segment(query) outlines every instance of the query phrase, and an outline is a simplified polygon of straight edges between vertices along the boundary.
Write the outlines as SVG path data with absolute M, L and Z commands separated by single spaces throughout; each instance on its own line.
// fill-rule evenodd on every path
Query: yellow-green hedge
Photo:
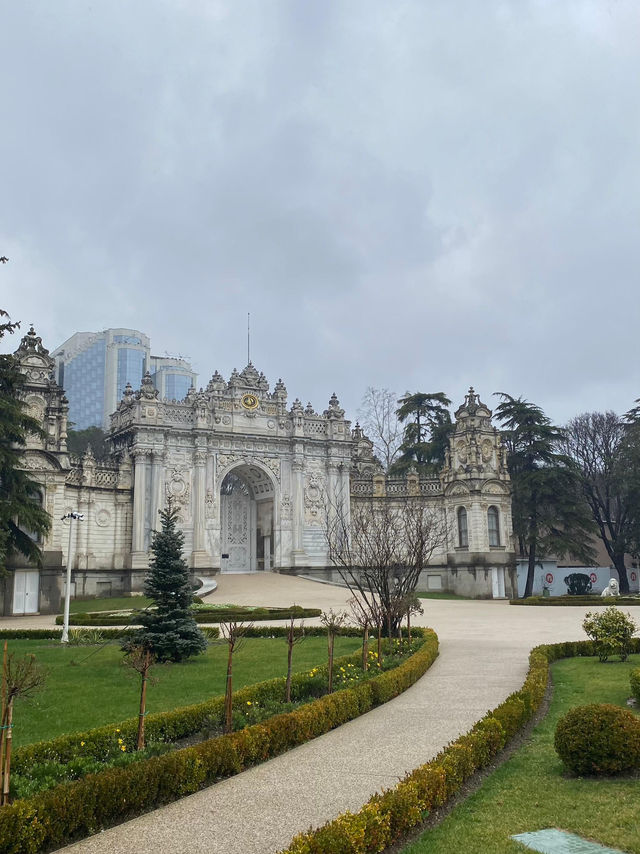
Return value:
M 593 643 L 587 641 L 538 646 L 529 655 L 529 669 L 523 686 L 474 725 L 470 732 L 460 737 L 429 762 L 410 773 L 394 788 L 375 795 L 356 813 L 347 812 L 320 828 L 299 835 L 279 854 L 371 854 L 382 851 L 405 836 L 410 830 L 418 825 L 434 810 L 460 791 L 463 784 L 475 771 L 485 767 L 504 746 L 531 718 L 542 703 L 548 680 L 550 662 L 560 658 L 593 655 Z
M 230 776 L 341 725 L 402 692 L 424 674 L 438 655 L 438 640 L 434 632 L 424 631 L 425 643 L 406 662 L 361 684 L 321 698 L 286 714 L 281 714 L 241 731 L 120 768 L 112 768 L 57 787 L 0 809 L 0 854 L 34 854 L 56 848 L 191 793 L 222 778 Z M 249 697 L 251 688 L 238 692 L 237 698 Z M 148 728 L 155 716 L 149 716 Z

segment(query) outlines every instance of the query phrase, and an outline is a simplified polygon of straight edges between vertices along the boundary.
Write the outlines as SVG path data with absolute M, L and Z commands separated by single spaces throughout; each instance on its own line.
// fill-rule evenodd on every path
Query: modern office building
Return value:
M 65 390 L 69 403 L 69 418 L 77 431 L 96 425 L 108 430 L 110 414 L 114 412 L 127 384 L 137 389 L 146 370 L 154 373 L 154 380 L 161 396 L 171 399 L 183 399 L 196 377 L 191 368 L 183 359 L 152 357 L 149 336 L 137 330 L 120 328 L 113 328 L 97 332 L 78 332 L 51 353 L 56 363 L 56 380 Z
M 167 357 L 151 356 L 148 369 L 155 387 L 159 393 L 159 397 L 163 399 L 180 401 L 185 398 L 190 388 L 195 385 L 197 375 L 193 371 L 190 364 L 181 357 Z

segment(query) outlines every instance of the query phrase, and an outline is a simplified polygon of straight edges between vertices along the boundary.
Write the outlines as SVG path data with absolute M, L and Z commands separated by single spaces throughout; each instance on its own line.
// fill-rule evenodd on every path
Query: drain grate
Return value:
M 575 835 L 558 829 L 545 829 L 538 831 L 514 835 L 510 838 L 521 843 L 534 851 L 544 854 L 624 854 L 617 849 L 608 848 Z

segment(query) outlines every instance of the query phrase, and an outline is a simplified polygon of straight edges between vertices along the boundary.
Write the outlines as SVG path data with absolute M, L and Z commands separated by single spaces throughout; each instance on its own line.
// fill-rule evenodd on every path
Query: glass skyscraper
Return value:
M 189 364 L 181 358 L 152 357 L 149 336 L 136 330 L 117 328 L 95 333 L 76 333 L 52 352 L 57 368 L 57 380 L 64 389 L 69 402 L 69 418 L 74 430 L 82 430 L 94 425 L 108 430 L 110 414 L 114 412 L 127 384 L 138 390 L 146 369 L 150 371 L 161 398 L 183 399 L 196 377 Z

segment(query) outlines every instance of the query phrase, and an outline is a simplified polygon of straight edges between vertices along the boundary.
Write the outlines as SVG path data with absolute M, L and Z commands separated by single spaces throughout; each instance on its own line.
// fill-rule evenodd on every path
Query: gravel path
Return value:
M 586 608 L 577 607 L 514 607 L 505 602 L 424 600 L 425 613 L 420 622 L 435 628 L 440 640 L 440 656 L 424 677 L 403 695 L 377 709 L 301 747 L 186 798 L 64 849 L 71 854 L 150 854 L 160 851 L 164 854 L 272 854 L 288 844 L 294 834 L 327 821 L 346 809 L 356 810 L 375 792 L 395 784 L 406 772 L 427 761 L 524 682 L 529 650 L 538 643 L 585 638 L 581 626 Z M 222 576 L 215 600 L 240 604 L 296 604 L 339 608 L 349 596 L 344 589 L 269 573 L 264 576 Z M 630 609 L 640 622 L 640 607 Z

